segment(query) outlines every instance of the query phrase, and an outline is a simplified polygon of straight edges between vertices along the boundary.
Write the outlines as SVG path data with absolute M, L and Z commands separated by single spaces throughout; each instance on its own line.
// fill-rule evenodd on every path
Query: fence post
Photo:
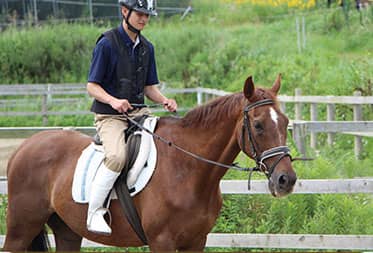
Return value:
M 310 108 L 310 117 L 311 121 L 317 121 L 318 118 L 317 105 L 316 103 L 311 103 Z M 316 149 L 317 147 L 317 133 L 311 132 L 310 135 L 310 144 L 311 148 Z
M 50 104 L 52 101 L 52 86 L 53 88 L 52 84 L 47 84 L 47 95 L 48 93 L 47 98 L 47 100 Z
M 180 19 L 183 20 L 188 13 L 192 11 L 192 7 L 190 6 L 188 6 L 185 10 L 183 14 Z
M 26 17 L 27 14 L 25 13 L 27 13 L 26 8 L 25 0 L 22 0 L 22 12 L 24 17 Z
M 42 96 L 42 103 L 41 107 L 42 111 L 42 125 L 44 126 L 48 125 L 48 95 L 49 94 L 45 93 Z
M 295 120 L 302 120 L 302 103 L 300 102 L 295 102 Z M 296 98 L 297 96 L 301 96 L 302 94 L 302 92 L 300 88 L 296 88 L 295 90 L 295 94 Z
M 38 22 L 37 6 L 37 1 L 35 0 L 33 1 L 34 15 L 34 19 L 36 25 Z
M 298 150 L 302 157 L 305 157 L 306 155 L 306 147 L 305 142 L 306 144 L 306 131 L 305 124 L 304 124 L 300 122 L 293 122 L 293 138 L 296 146 Z
M 362 137 L 360 136 L 355 136 L 354 139 L 354 148 L 356 160 L 361 158 L 362 148 Z M 362 119 L 362 106 L 358 104 L 354 104 L 356 105 L 353 105 L 353 109 L 354 121 L 361 121 Z M 361 96 L 361 92 L 359 91 L 355 91 L 354 94 L 354 96 Z
M 303 49 L 306 49 L 306 23 L 305 18 L 306 17 L 302 16 L 302 29 L 303 45 Z
M 296 17 L 295 23 L 296 23 L 297 40 L 297 44 L 299 53 L 301 53 L 302 49 L 301 48 L 301 40 L 300 36 L 301 38 L 300 32 L 299 17 Z
M 4 2 L 3 0 L 4 8 L 3 6 L 4 10 L 3 8 L 4 11 L 5 9 L 4 14 L 8 15 L 8 1 L 6 0 Z
M 297 121 L 301 121 L 302 119 L 302 103 L 300 102 L 295 102 L 295 120 L 293 123 L 293 137 L 298 150 L 303 157 L 305 157 L 306 153 L 306 132 L 304 124 L 300 123 L 297 123 Z M 295 100 L 298 101 L 298 100 L 297 96 L 301 96 L 302 92 L 300 88 L 296 88 L 295 91 Z
M 92 0 L 88 0 L 89 15 L 91 26 L 93 23 L 93 11 Z
M 201 105 L 202 104 L 203 96 L 201 95 L 203 95 L 201 90 L 199 89 L 197 89 L 197 105 Z
M 335 104 L 327 104 L 327 121 L 335 121 Z M 327 141 L 328 145 L 332 145 L 334 141 L 334 138 L 335 134 L 333 133 L 327 133 Z
M 280 108 L 283 113 L 286 114 L 286 103 L 284 102 L 280 102 Z
M 205 97 L 204 101 L 209 101 L 210 99 L 210 94 L 206 93 L 205 94 L 204 99 Z M 211 96 L 212 96 L 212 95 L 211 94 Z
M 53 12 L 54 18 L 57 18 L 58 16 L 58 4 L 56 0 L 53 0 Z

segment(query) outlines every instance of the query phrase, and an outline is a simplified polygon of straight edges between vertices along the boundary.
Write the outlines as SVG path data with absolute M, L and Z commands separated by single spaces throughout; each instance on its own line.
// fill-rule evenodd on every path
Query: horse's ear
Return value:
M 243 91 L 244 94 L 247 99 L 250 100 L 253 96 L 255 92 L 255 88 L 252 78 L 252 76 L 250 76 L 246 79 Z
M 278 94 L 279 91 L 281 86 L 281 74 L 282 73 L 278 74 L 277 78 L 274 83 L 271 89 L 275 94 Z

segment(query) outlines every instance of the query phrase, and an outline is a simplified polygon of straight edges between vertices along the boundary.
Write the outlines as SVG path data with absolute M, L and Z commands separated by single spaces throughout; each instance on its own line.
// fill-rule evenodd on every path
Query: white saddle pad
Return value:
M 83 150 L 81 155 L 78 160 L 74 175 L 72 187 L 72 196 L 74 201 L 80 203 L 88 203 L 90 194 L 91 184 L 96 174 L 98 168 L 103 161 L 104 157 L 103 147 L 91 143 L 88 147 Z M 139 130 L 133 134 L 140 134 L 141 136 L 140 150 L 138 156 L 135 161 L 133 167 L 129 170 L 127 178 L 127 184 L 131 197 L 137 194 L 142 190 L 143 190 L 151 178 L 155 168 L 157 152 L 153 137 L 147 132 Z M 156 126 L 158 118 L 156 117 L 148 117 L 144 123 L 144 127 L 153 132 Z M 112 194 L 111 198 L 117 198 L 114 190 Z

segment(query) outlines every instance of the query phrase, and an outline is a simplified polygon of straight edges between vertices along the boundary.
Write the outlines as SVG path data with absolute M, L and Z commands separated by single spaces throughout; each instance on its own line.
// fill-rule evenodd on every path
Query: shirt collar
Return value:
M 119 27 L 119 32 L 121 36 L 121 37 L 126 45 L 131 48 L 134 49 L 140 42 L 139 36 L 136 37 L 136 41 L 134 42 L 132 42 L 132 41 L 127 33 L 124 29 L 122 23 Z

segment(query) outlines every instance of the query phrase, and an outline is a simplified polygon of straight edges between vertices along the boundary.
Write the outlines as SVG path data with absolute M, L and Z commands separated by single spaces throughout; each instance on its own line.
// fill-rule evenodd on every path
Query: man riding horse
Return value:
M 144 95 L 156 103 L 162 103 L 167 110 L 176 112 L 177 106 L 176 100 L 166 98 L 155 85 L 159 83 L 158 79 L 153 44 L 140 34 L 148 22 L 150 17 L 157 15 L 153 0 L 119 0 L 123 19 L 119 27 L 110 30 L 101 35 L 97 42 L 94 50 L 88 78 L 87 91 L 94 99 L 91 109 L 95 114 L 95 125 L 99 136 L 103 144 L 105 155 L 104 161 L 100 166 L 93 182 L 89 202 L 87 221 L 87 227 L 89 231 L 107 235 L 111 235 L 111 229 L 106 222 L 103 216 L 108 210 L 103 207 L 103 203 L 120 173 L 126 161 L 124 131 L 128 127 L 128 123 L 123 113 L 131 117 L 150 113 L 147 108 L 135 108 L 130 104 L 144 104 Z

